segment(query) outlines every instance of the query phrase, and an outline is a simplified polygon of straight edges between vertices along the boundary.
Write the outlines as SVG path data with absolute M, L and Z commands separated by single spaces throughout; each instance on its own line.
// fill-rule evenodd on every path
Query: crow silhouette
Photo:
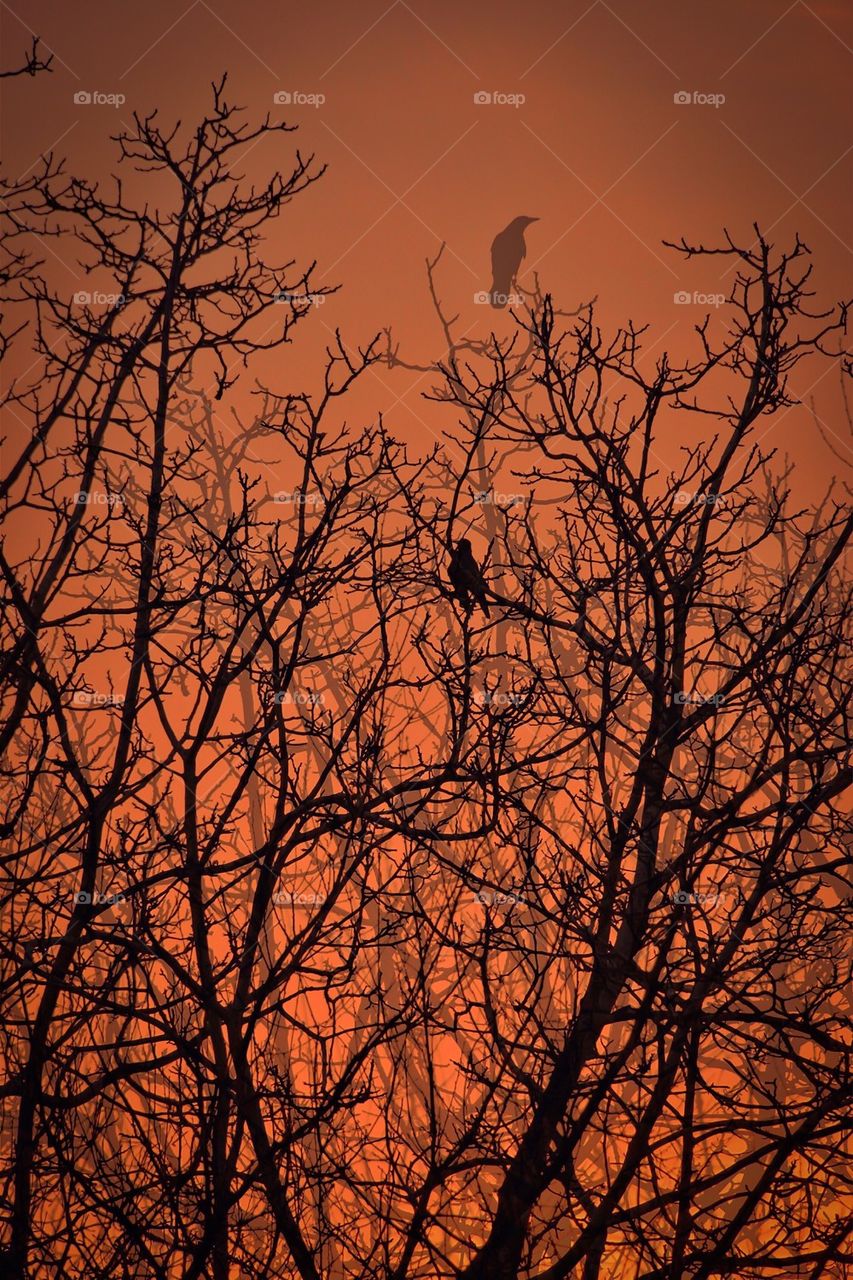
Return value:
M 492 273 L 492 284 L 490 294 L 491 305 L 496 308 L 506 307 L 508 297 L 513 291 L 517 274 L 526 253 L 524 231 L 529 224 L 539 219 L 534 217 L 519 216 L 509 223 L 507 227 L 496 236 L 491 247 Z
M 480 569 L 473 555 L 470 540 L 463 538 L 458 541 L 455 551 L 451 558 L 448 571 L 450 581 L 466 613 L 471 613 L 473 609 L 472 599 L 478 603 L 485 615 L 489 617 L 489 610 L 486 598 L 486 584 Z

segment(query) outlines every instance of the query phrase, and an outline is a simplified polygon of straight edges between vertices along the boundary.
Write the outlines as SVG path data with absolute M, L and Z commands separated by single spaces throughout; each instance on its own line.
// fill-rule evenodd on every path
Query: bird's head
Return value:
M 515 219 L 516 224 L 523 229 L 534 222 L 540 220 L 538 217 L 530 216 L 520 216 Z
M 457 542 L 457 551 L 470 552 L 472 549 L 470 540 L 463 538 Z

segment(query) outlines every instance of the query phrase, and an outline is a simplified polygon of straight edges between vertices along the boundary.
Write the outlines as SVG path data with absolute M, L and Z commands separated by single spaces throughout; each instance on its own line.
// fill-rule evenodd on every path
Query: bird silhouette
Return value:
M 473 555 L 470 540 L 463 538 L 458 541 L 455 551 L 451 558 L 448 571 L 450 581 L 466 613 L 471 613 L 473 609 L 472 597 L 479 604 L 485 615 L 489 617 L 489 610 L 486 598 L 486 584 L 480 569 Z
M 490 304 L 496 308 L 505 308 L 509 296 L 513 291 L 517 274 L 526 253 L 524 231 L 529 224 L 539 219 L 535 217 L 519 216 L 512 220 L 505 229 L 496 236 L 491 246 L 492 274 L 492 284 L 490 292 Z

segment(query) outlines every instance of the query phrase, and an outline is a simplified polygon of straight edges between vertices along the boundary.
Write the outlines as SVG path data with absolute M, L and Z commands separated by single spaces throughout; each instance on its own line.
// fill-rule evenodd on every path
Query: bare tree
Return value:
M 532 915 L 492 942 L 459 985 L 489 1057 L 466 1069 L 465 1097 L 488 1109 L 482 1191 L 483 1241 L 462 1272 L 472 1278 L 617 1274 L 759 1276 L 782 1266 L 830 1274 L 842 1258 L 838 1212 L 844 1191 L 822 1154 L 841 1134 L 850 1073 L 841 994 L 848 906 L 841 794 L 850 781 L 843 638 L 850 599 L 837 573 L 852 520 L 834 504 L 808 518 L 792 511 L 784 486 L 772 484 L 756 531 L 756 478 L 771 465 L 756 440 L 756 423 L 794 403 L 787 378 L 804 355 L 823 352 L 847 315 L 809 315 L 803 245 L 777 257 L 759 236 L 753 248 L 724 247 L 740 264 L 729 335 L 715 345 L 708 321 L 698 327 L 699 358 L 675 369 L 666 355 L 644 371 L 640 334 L 630 329 L 606 340 L 589 312 L 572 330 L 559 332 L 549 299 L 518 326 L 534 347 L 524 379 L 510 373 L 515 344 L 493 341 L 485 367 L 443 365 L 441 397 L 458 403 L 468 425 L 460 450 L 466 460 L 487 441 L 512 462 L 517 494 L 503 507 L 485 554 L 501 587 L 490 594 L 515 624 L 506 703 L 528 784 L 520 789 L 513 761 L 494 808 L 516 818 L 500 833 L 516 864 L 498 876 Z M 690 439 L 707 416 L 715 423 L 713 443 L 686 444 L 680 470 L 666 471 L 656 452 L 661 434 Z M 468 465 L 457 471 L 444 515 L 453 524 L 470 473 Z M 455 672 L 463 691 L 472 665 L 461 647 Z M 751 566 L 765 559 L 775 573 L 756 582 Z M 530 823 L 538 833 L 535 859 L 528 854 Z M 553 493 L 558 503 L 545 517 L 539 508 Z
M 849 780 L 845 648 L 850 595 L 840 569 L 852 522 L 835 502 L 804 512 L 761 438 L 766 423 L 795 402 L 789 376 L 804 357 L 828 358 L 847 314 L 809 315 L 805 247 L 723 246 L 740 267 L 724 330 L 698 325 L 695 358 L 650 361 L 634 328 L 603 336 L 590 303 L 562 313 L 536 283 L 511 339 L 463 337 L 439 296 L 440 254 L 427 265 L 443 343 L 440 360 L 406 361 L 388 332 L 355 349 L 334 333 L 317 379 L 282 389 L 265 356 L 289 340 L 319 293 L 312 268 L 266 262 L 271 225 L 321 172 L 311 156 L 257 189 L 234 173 L 245 147 L 286 126 L 246 126 L 215 85 L 210 113 L 188 132 L 142 117 L 118 140 L 128 178 L 108 196 L 48 158 L 32 180 L 5 188 L 7 359 L 42 362 L 9 382 L 6 410 L 25 426 L 2 481 L 4 626 L 2 1046 L 4 1265 L 11 1276 L 472 1280 L 845 1274 L 842 1149 L 850 1067 L 843 995 L 850 904 L 842 793 Z M 428 398 L 445 438 L 423 455 L 399 442 L 385 422 L 347 424 L 352 388 L 380 361 L 433 372 Z M 30 234 L 72 242 L 105 292 L 68 301 L 27 254 Z M 469 614 L 454 596 L 447 561 L 464 536 L 482 565 L 491 610 Z M 231 388 L 253 376 L 252 393 L 233 408 Z
M 53 56 L 51 52 L 45 57 L 40 50 L 40 38 L 33 34 L 30 49 L 25 56 L 25 60 L 18 66 L 8 69 L 0 69 L 0 79 L 13 78 L 25 75 L 34 76 L 43 71 L 52 71 Z

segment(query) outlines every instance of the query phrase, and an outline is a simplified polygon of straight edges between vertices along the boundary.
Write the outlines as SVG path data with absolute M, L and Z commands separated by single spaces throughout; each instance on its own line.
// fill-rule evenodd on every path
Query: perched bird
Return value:
M 506 307 L 509 296 L 513 291 L 517 274 L 526 253 L 524 231 L 529 224 L 539 219 L 534 217 L 519 216 L 509 223 L 507 227 L 496 236 L 491 247 L 492 273 L 492 284 L 490 294 L 491 305 L 496 308 Z
M 451 558 L 448 571 L 450 581 L 466 613 L 471 613 L 473 608 L 472 598 L 479 604 L 485 615 L 489 617 L 489 610 L 486 598 L 486 584 L 480 569 L 473 555 L 470 540 L 463 538 L 458 541 L 455 552 Z

